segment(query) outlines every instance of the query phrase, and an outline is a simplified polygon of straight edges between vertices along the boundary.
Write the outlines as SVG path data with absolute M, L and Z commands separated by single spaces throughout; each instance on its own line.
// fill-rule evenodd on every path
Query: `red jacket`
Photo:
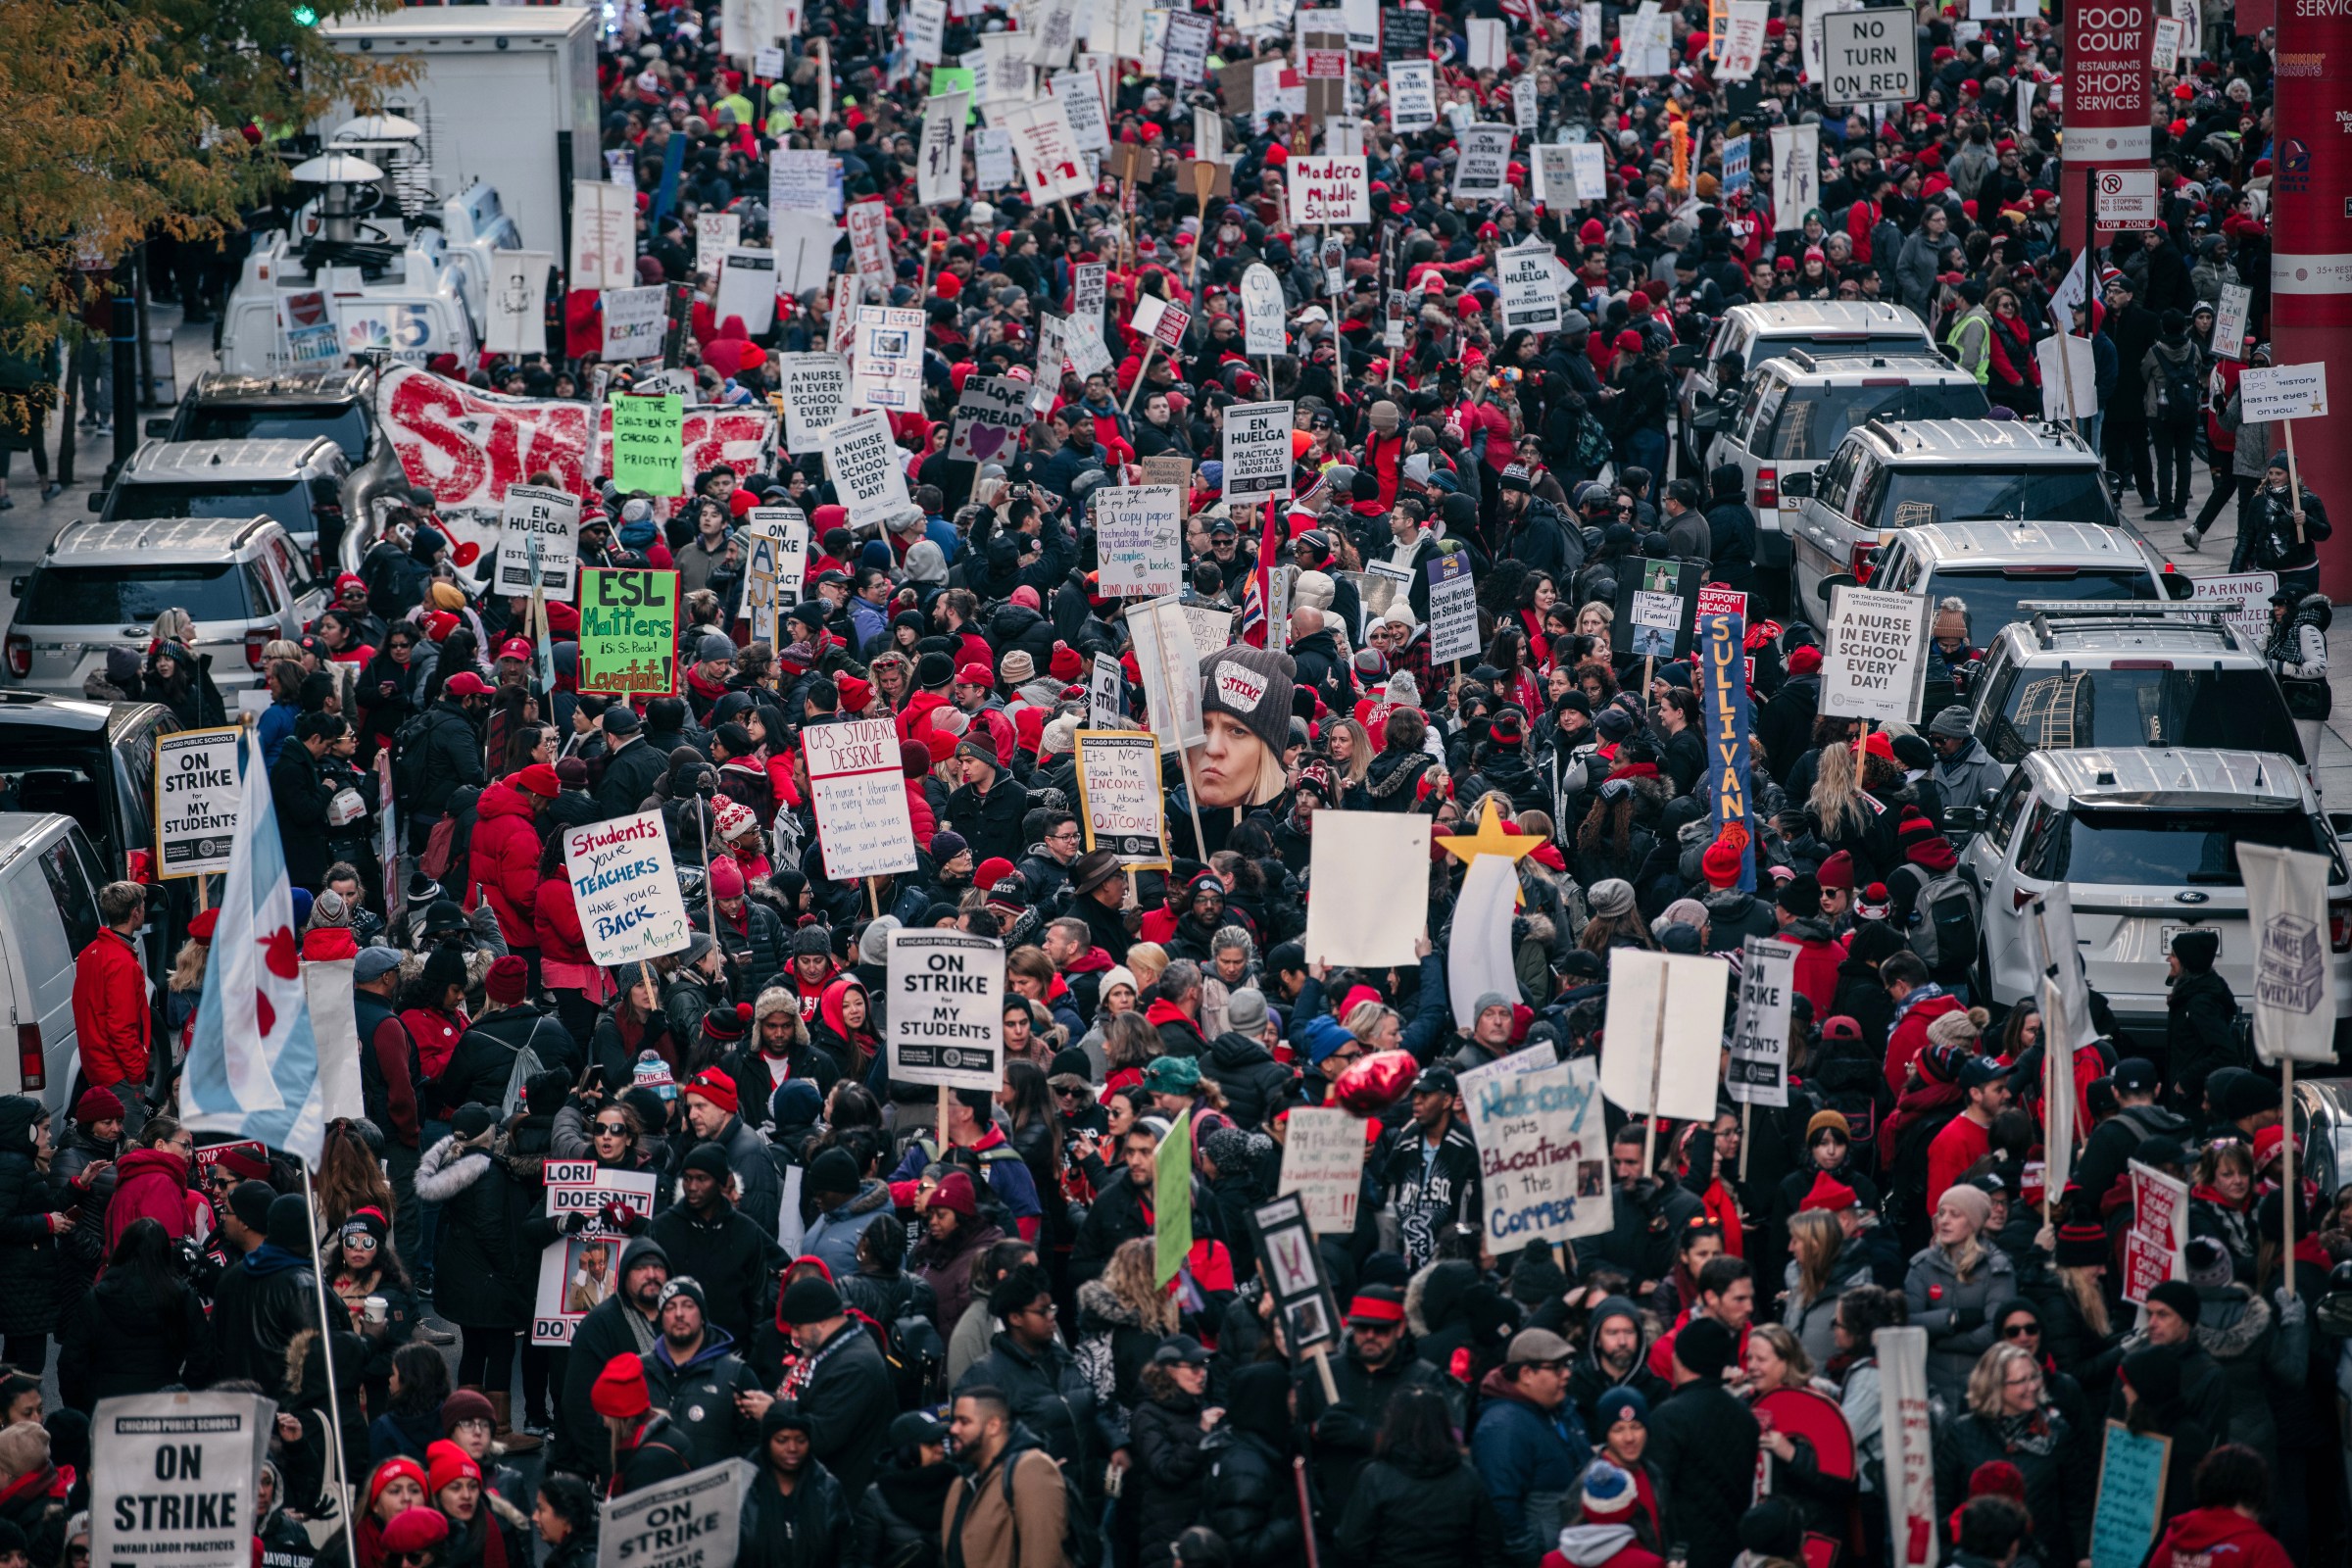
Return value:
M 1815 1017 L 1826 1018 L 1831 1014 L 1838 981 L 1838 972 L 1846 956 L 1846 945 L 1840 940 L 1814 941 L 1801 939 L 1785 930 L 1778 939 L 1798 949 L 1793 977 L 1794 987 L 1812 1003 Z
M 1989 1128 L 1977 1123 L 1964 1110 L 1938 1131 L 1929 1147 L 1926 1193 L 1927 1211 L 1932 1215 L 1944 1193 L 1957 1183 L 1965 1172 L 1990 1151 Z
M 1890 1033 L 1885 1066 L 1886 1081 L 1899 1097 L 1903 1089 L 1909 1066 L 1928 1043 L 1927 1028 L 1935 1019 L 1946 1013 L 1963 1010 L 1962 1004 L 1956 999 L 1946 995 L 1931 998 L 1908 1009 Z M 1817 1016 L 1825 1015 L 1817 1003 Z
M 76 957 L 72 1004 L 84 1079 L 93 1087 L 145 1082 L 148 1072 L 152 1022 L 145 974 L 131 941 L 106 928 Z
M 2291 1560 L 2277 1541 L 2261 1529 L 2260 1525 L 2231 1508 L 2197 1508 L 2175 1519 L 2148 1558 L 2149 1568 L 2290 1568 Z
M 187 1183 L 188 1161 L 175 1152 L 161 1148 L 141 1148 L 122 1156 L 115 1166 L 116 1186 L 106 1209 L 106 1245 L 110 1255 L 124 1230 L 141 1217 L 156 1219 L 172 1239 L 178 1240 L 188 1235 Z
M 532 809 L 510 780 L 501 780 L 488 785 L 479 796 L 476 824 L 470 839 L 466 906 L 469 911 L 478 906 L 475 887 L 486 893 L 509 949 L 535 946 L 534 909 L 538 887 L 542 843 L 535 826 Z
M 594 961 L 587 948 L 568 879 L 560 872 L 541 881 L 532 902 L 531 932 L 544 960 L 588 965 Z

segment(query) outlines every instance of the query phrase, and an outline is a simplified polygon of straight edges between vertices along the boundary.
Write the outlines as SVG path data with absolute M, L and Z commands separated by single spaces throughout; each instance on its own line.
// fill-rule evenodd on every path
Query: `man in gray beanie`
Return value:
M 1498 991 L 1486 991 L 1475 999 L 1469 1035 L 1448 1060 L 1457 1074 L 1497 1060 L 1510 1054 L 1516 1000 Z
M 1215 1079 L 1226 1097 L 1225 1112 L 1239 1128 L 1253 1129 L 1267 1125 L 1275 1115 L 1297 1102 L 1296 1077 L 1288 1066 L 1275 1061 L 1265 1039 L 1271 1013 L 1264 994 L 1252 986 L 1232 991 L 1226 1003 L 1227 1028 L 1210 1042 L 1204 1071 Z

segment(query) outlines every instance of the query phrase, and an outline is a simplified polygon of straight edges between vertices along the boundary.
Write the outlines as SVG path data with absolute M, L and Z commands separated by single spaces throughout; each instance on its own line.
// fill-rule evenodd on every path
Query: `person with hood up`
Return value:
M 2281 1434 L 2275 1410 L 2282 1398 L 2291 1395 L 2303 1381 L 2309 1360 L 2309 1318 L 2306 1301 L 2281 1290 L 2275 1300 L 2259 1298 L 2251 1287 L 2234 1281 L 2230 1252 L 2211 1236 L 2192 1236 L 2181 1254 L 2187 1282 L 2196 1292 L 2200 1307 L 2194 1337 L 2221 1372 L 2228 1422 L 2215 1440 L 2253 1446 L 2265 1453 L 2278 1452 Z
M 2228 981 L 2214 970 L 2220 948 L 2219 932 L 2210 928 L 2189 928 L 2177 934 L 2167 957 L 2167 1069 L 2181 1106 L 2193 1110 L 2204 1102 L 2206 1079 L 2222 1067 L 2242 1066 L 2235 1029 L 2237 1004 Z
M 648 1236 L 631 1238 L 622 1250 L 617 1269 L 618 1286 L 576 1324 L 564 1366 L 563 1396 L 557 1405 L 556 1446 L 550 1464 L 609 1477 L 609 1445 L 590 1399 L 590 1390 L 602 1370 L 617 1355 L 637 1356 L 651 1351 L 659 1335 L 659 1298 L 669 1278 L 668 1259 L 662 1246 Z M 611 1106 L 599 1115 L 618 1119 Z
M 2194 1506 L 2172 1521 L 2147 1558 L 2148 1568 L 2288 1568 L 2294 1559 L 2259 1523 L 2271 1506 L 2271 1472 L 2261 1450 L 2230 1443 L 2211 1450 L 2194 1468 Z
M 544 847 L 536 817 L 563 790 L 554 766 L 540 761 L 485 786 L 475 806 L 476 820 L 469 840 L 466 909 L 470 912 L 486 897 L 496 914 L 501 935 L 511 955 L 520 957 L 531 969 L 535 986 L 539 955 L 533 917 Z
M 1705 951 L 1711 953 L 1740 953 L 1746 938 L 1778 936 L 1781 926 L 1771 900 L 1740 889 L 1745 846 L 1728 831 L 1708 845 L 1699 858 L 1702 877 L 1708 890 L 1701 901 L 1706 911 Z
M 960 1472 L 946 1455 L 947 1423 L 928 1409 L 901 1413 L 887 1427 L 877 1473 L 857 1503 L 858 1561 L 881 1568 L 942 1568 L 942 1543 L 949 1491 Z
M 866 987 L 856 976 L 844 974 L 828 982 L 820 994 L 815 1018 L 809 1029 L 811 1049 L 831 1058 L 843 1077 L 862 1078 L 875 1061 L 881 1043 Z
M 1664 1559 L 1642 1544 L 1635 1525 L 1641 1496 L 1635 1476 L 1604 1458 L 1594 1458 L 1580 1477 L 1581 1523 L 1560 1529 L 1555 1547 L 1544 1555 L 1540 1568 L 1663 1568 Z
M 1604 1395 L 1630 1388 L 1645 1401 L 1645 1408 L 1665 1399 L 1671 1391 L 1668 1384 L 1647 1369 L 1646 1328 L 1640 1310 L 1629 1298 L 1614 1295 L 1602 1297 L 1591 1310 L 1582 1346 L 1576 1351 L 1567 1391 L 1586 1431 L 1607 1436 L 1601 1406 Z M 1540 1320 L 1550 1313 L 1539 1313 Z
M 815 1457 L 812 1438 L 813 1414 L 803 1401 L 784 1399 L 769 1404 L 760 1417 L 751 1455 L 755 1471 L 739 1516 L 739 1560 L 765 1568 L 831 1568 L 861 1560 L 857 1551 L 857 1522 L 852 1500 L 858 1489 L 849 1488 Z
M 1513 1561 L 1523 1562 L 1556 1540 L 1569 1517 L 1580 1477 L 1592 1446 L 1569 1391 L 1573 1350 L 1566 1341 L 1544 1328 L 1523 1328 L 1512 1338 L 1503 1365 L 1488 1373 L 1479 1386 L 1480 1407 L 1470 1435 L 1470 1455 L 1499 1516 Z
M 662 1289 L 658 1308 L 659 1337 L 651 1348 L 640 1353 L 647 1392 L 657 1406 L 669 1412 L 672 1425 L 683 1438 L 690 1469 L 718 1463 L 745 1451 L 758 1428 L 758 1416 L 750 1407 L 753 1396 L 763 1395 L 759 1377 L 742 1360 L 735 1338 L 707 1315 L 702 1285 L 689 1274 L 673 1275 Z
M 114 1190 L 106 1207 L 106 1244 L 111 1253 L 130 1224 L 143 1216 L 157 1220 L 173 1242 L 190 1235 L 192 1201 L 187 1181 L 194 1162 L 194 1135 L 174 1119 L 159 1115 L 151 1118 L 139 1128 L 135 1148 L 113 1166 Z

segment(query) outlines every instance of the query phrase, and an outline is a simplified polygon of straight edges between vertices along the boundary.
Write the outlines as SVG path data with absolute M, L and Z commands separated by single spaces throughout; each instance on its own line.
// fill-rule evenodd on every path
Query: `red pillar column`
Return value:
M 2274 364 L 2328 363 L 2330 373 L 2329 416 L 2296 421 L 2295 441 L 2300 482 L 2338 510 L 2352 506 L 2352 139 L 2333 122 L 2344 100 L 2341 84 L 2352 70 L 2352 16 L 2325 14 L 2337 8 L 2289 3 L 2278 7 L 2271 311 Z M 2332 601 L 2352 600 L 2352 551 L 2332 539 L 2319 546 L 2323 587 Z

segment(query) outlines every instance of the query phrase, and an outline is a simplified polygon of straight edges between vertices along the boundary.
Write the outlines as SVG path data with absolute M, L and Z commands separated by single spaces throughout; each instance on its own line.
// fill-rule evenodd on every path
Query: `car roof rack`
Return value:
M 2040 648 L 2046 651 L 2054 647 L 2053 619 L 2066 620 L 2069 629 L 2088 629 L 2093 623 L 2127 626 L 2151 620 L 2205 620 L 2226 631 L 2227 617 L 2239 612 L 2245 601 L 2237 599 L 2210 599 L 2180 602 L 2130 601 L 2019 601 L 2017 610 L 2028 616 Z

